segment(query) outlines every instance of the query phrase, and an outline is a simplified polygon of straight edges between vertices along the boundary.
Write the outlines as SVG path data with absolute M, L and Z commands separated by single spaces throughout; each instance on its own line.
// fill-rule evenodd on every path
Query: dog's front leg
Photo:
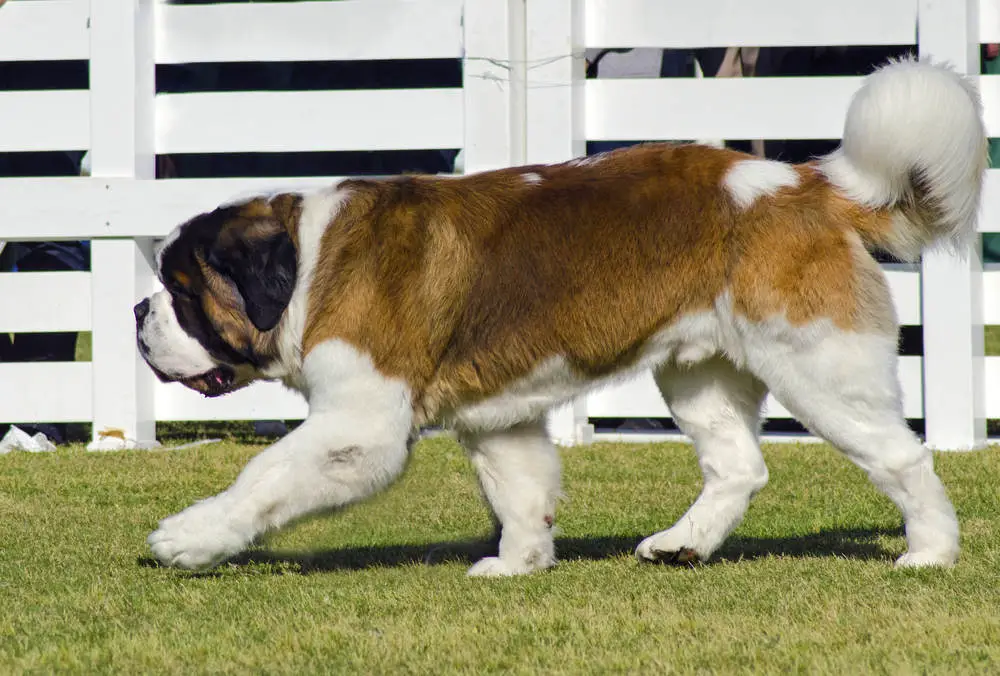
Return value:
M 147 538 L 154 555 L 161 563 L 188 569 L 212 567 L 241 551 L 260 534 L 280 527 L 300 517 L 350 504 L 388 486 L 401 472 L 405 464 L 413 414 L 409 389 L 402 381 L 381 375 L 366 356 L 338 341 L 320 345 L 307 356 L 303 370 L 308 386 L 310 414 L 303 424 L 253 459 L 228 489 L 160 522 L 158 529 Z

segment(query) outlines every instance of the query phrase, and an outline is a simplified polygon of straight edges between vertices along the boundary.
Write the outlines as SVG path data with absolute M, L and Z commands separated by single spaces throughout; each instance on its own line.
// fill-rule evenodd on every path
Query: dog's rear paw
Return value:
M 704 560 L 708 557 L 703 556 L 693 547 L 689 543 L 677 540 L 669 530 L 648 537 L 639 544 L 635 552 L 637 557 L 640 561 L 653 562 L 675 565 L 685 565 Z

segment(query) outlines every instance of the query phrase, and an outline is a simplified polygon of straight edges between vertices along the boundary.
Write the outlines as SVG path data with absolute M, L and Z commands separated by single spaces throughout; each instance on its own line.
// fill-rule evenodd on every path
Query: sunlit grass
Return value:
M 564 451 L 567 497 L 559 513 L 561 565 L 529 578 L 489 580 L 465 578 L 466 566 L 489 548 L 490 522 L 463 452 L 448 439 L 421 442 L 405 479 L 377 499 L 333 516 L 301 524 L 211 574 L 195 575 L 154 566 L 143 541 L 158 519 L 224 487 L 260 447 L 225 444 L 179 451 L 94 454 L 75 448 L 44 455 L 11 454 L 0 458 L 0 673 L 48 672 L 191 673 L 440 673 L 444 672 L 595 673 L 634 671 L 982 672 L 1000 667 L 1000 543 L 997 539 L 999 451 L 940 455 L 936 461 L 964 523 L 963 558 L 953 571 L 893 571 L 891 563 L 904 547 L 898 514 L 860 472 L 825 446 L 774 445 L 766 451 L 773 479 L 716 561 L 691 568 L 640 565 L 631 554 L 640 537 L 669 525 L 699 492 L 700 480 L 692 452 L 681 444 L 636 445 L 604 444 Z

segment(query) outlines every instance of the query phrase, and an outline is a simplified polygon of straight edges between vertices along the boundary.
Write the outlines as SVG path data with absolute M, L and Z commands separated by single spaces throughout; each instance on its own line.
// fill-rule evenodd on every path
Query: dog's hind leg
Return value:
M 898 374 L 895 336 L 847 332 L 828 325 L 798 328 L 769 323 L 745 326 L 748 366 L 767 383 L 776 398 L 808 428 L 834 445 L 856 463 L 902 511 L 909 550 L 896 563 L 901 566 L 951 565 L 959 553 L 957 516 L 933 467 L 933 457 L 905 423 Z
M 502 529 L 499 545 L 499 556 L 483 558 L 470 568 L 469 576 L 505 576 L 523 574 L 555 565 L 553 535 L 552 531 L 556 502 L 560 493 L 560 462 L 557 450 L 549 439 L 543 421 L 521 424 L 506 430 L 462 435 L 462 440 L 477 471 L 482 489 Z
M 695 502 L 673 527 L 644 539 L 635 552 L 640 559 L 676 563 L 707 559 L 741 521 L 753 495 L 767 483 L 768 472 L 758 444 L 760 409 L 767 391 L 762 383 L 749 373 L 740 371 L 723 358 L 717 357 L 689 367 L 662 366 L 655 374 L 658 386 L 677 424 L 694 442 L 704 480 L 703 489 Z

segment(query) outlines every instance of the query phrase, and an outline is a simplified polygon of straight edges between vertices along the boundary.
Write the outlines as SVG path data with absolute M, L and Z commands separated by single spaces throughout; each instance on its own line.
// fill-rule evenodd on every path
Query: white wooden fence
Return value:
M 250 189 L 324 184 L 333 178 L 153 180 L 156 154 L 462 148 L 466 172 L 526 162 L 560 161 L 583 154 L 585 140 L 725 138 L 839 138 L 847 105 L 858 78 L 583 80 L 583 49 L 600 47 L 687 47 L 918 44 L 921 53 L 951 62 L 964 72 L 978 73 L 978 43 L 1000 41 L 1000 0 L 701 0 L 358 0 L 174 6 L 150 0 L 12 0 L 0 12 L 0 61 L 89 60 L 89 91 L 0 91 L 0 151 L 90 150 L 91 177 L 0 179 L 0 240 L 92 239 L 92 272 L 0 274 L 0 331 L 93 331 L 92 363 L 0 363 L 0 419 L 10 421 L 93 421 L 95 431 L 116 426 L 137 440 L 153 438 L 156 421 L 300 418 L 307 413 L 303 401 L 275 384 L 263 384 L 210 402 L 178 385 L 160 385 L 136 355 L 131 305 L 156 287 L 150 261 L 154 241 L 193 214 Z M 985 442 L 985 418 L 1000 418 L 1000 357 L 983 358 L 982 324 L 1000 324 L 1000 273 L 936 253 L 917 266 L 890 266 L 889 276 L 903 324 L 924 326 L 924 355 L 901 358 L 907 417 L 924 419 L 930 446 L 969 449 Z M 461 88 L 338 91 L 155 94 L 155 64 L 264 61 L 325 61 L 463 58 Z M 552 415 L 552 434 L 564 442 L 584 439 L 590 417 L 669 417 L 649 377 L 590 395 Z M 989 133 L 1000 137 L 1000 76 L 980 76 Z M 990 173 L 981 230 L 1000 230 L 1000 173 Z M 770 418 L 789 416 L 779 405 L 769 401 Z

